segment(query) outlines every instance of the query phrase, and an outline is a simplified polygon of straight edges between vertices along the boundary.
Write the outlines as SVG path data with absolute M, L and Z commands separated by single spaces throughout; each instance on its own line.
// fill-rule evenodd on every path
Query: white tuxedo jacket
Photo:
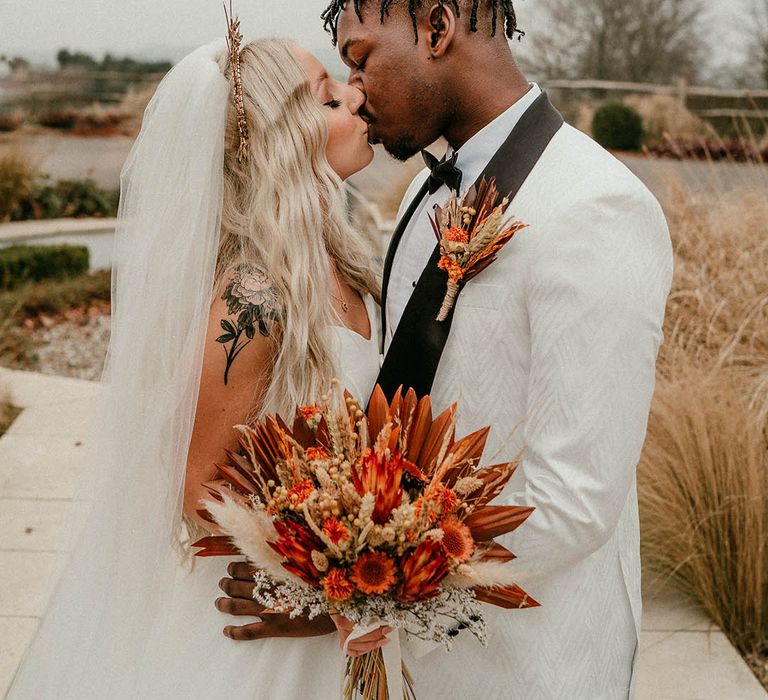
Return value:
M 522 527 L 499 541 L 515 553 L 519 583 L 542 605 L 538 608 L 508 611 L 486 605 L 490 645 L 484 650 L 468 631 L 460 633 L 450 654 L 438 649 L 409 663 L 415 675 L 417 696 L 422 700 L 623 700 L 630 696 L 640 628 L 641 606 L 638 511 L 635 472 L 645 436 L 666 301 L 672 277 L 672 249 L 664 216 L 656 199 L 624 165 L 575 128 L 562 126 L 510 205 L 509 212 L 529 225 L 502 250 L 497 261 L 465 286 L 457 303 L 452 327 L 431 391 L 436 412 L 458 401 L 458 437 L 489 424 L 493 427 L 482 463 L 491 464 L 511 459 L 524 449 L 523 464 L 495 503 L 534 506 L 536 510 Z M 413 180 L 401 207 L 401 216 L 429 173 L 425 170 Z

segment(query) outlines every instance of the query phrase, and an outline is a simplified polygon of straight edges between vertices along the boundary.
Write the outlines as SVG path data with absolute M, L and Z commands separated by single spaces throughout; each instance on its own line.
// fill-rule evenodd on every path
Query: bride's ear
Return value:
M 436 59 L 445 55 L 454 38 L 457 26 L 457 19 L 454 8 L 447 2 L 440 5 L 435 3 L 424 20 L 424 29 L 428 34 L 429 50 L 431 58 Z

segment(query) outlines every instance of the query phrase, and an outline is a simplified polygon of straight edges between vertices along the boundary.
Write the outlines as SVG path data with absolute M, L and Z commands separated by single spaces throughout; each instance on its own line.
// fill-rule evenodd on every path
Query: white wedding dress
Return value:
M 223 614 L 214 607 L 215 599 L 224 595 L 217 584 L 226 575 L 227 557 L 198 558 L 191 573 L 179 568 L 169 623 L 160 625 L 164 636 L 153 640 L 143 668 L 137 671 L 140 677 L 137 698 L 144 700 L 334 700 L 340 698 L 344 659 L 335 634 L 321 637 L 234 641 L 224 636 L 221 630 L 228 625 L 243 625 L 256 620 Z M 369 341 L 347 327 L 333 327 L 337 342 L 339 378 L 342 384 L 362 402 L 366 402 L 375 383 L 379 368 L 377 308 L 371 297 L 365 297 L 372 333 Z

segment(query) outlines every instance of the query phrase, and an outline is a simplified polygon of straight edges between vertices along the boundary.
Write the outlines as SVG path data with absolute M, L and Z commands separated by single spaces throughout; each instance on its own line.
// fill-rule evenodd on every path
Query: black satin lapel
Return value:
M 453 316 L 453 308 L 444 322 L 436 321 L 445 294 L 448 278 L 446 273 L 438 267 L 440 256 L 439 246 L 436 246 L 405 309 L 386 354 L 377 382 L 390 400 L 400 386 L 413 388 L 419 397 L 428 394 L 431 390 L 437 366 L 435 357 L 440 355 L 448 337 Z
M 429 178 L 427 178 L 399 221 L 391 238 L 385 258 L 383 271 L 382 284 L 381 317 L 381 337 L 382 349 L 386 336 L 386 302 L 388 286 L 395 255 L 401 239 L 413 215 L 427 193 Z
M 530 174 L 554 135 L 564 123 L 563 118 L 550 102 L 546 93 L 542 93 L 522 116 L 510 135 L 491 160 L 483 173 L 486 178 L 495 177 L 498 191 L 502 194 L 508 194 L 511 200 L 516 195 Z M 479 185 L 480 177 L 474 184 Z
M 453 310 L 444 322 L 435 321 L 446 290 L 447 273 L 438 268 L 440 253 L 437 245 L 412 294 L 388 349 L 378 380 L 386 396 L 391 399 L 398 387 L 413 388 L 419 396 L 430 394 L 441 356 L 450 332 Z M 486 178 L 496 176 L 498 191 L 514 198 L 555 134 L 563 124 L 563 118 L 551 104 L 545 92 L 541 94 L 525 113 L 490 162 L 483 174 Z

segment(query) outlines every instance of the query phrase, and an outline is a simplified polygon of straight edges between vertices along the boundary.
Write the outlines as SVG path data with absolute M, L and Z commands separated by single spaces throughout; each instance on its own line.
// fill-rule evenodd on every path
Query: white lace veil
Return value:
M 114 255 L 112 336 L 104 376 L 104 386 L 85 459 L 94 506 L 8 697 L 29 700 L 136 697 L 136 673 L 166 612 L 180 564 L 177 552 L 180 535 L 183 482 L 198 393 L 205 333 L 212 295 L 222 202 L 225 121 L 231 88 L 219 65 L 227 50 L 223 39 L 198 49 L 175 66 L 162 82 L 147 109 L 141 131 L 121 174 L 121 200 Z

